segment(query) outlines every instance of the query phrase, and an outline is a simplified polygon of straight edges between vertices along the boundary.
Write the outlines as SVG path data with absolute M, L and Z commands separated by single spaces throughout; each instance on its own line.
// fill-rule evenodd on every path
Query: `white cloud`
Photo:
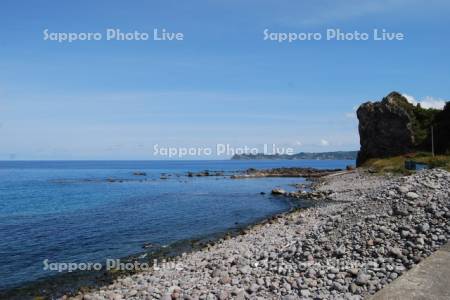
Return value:
M 295 141 L 294 144 L 298 146 L 302 146 L 304 144 L 300 141 Z
M 325 140 L 326 139 L 321 139 L 320 144 L 323 146 L 329 146 L 329 141 Z
M 438 109 L 443 109 L 445 105 L 446 102 L 447 101 L 439 98 L 435 98 L 430 96 L 426 96 L 425 98 L 421 100 L 417 100 L 416 98 L 412 96 L 407 94 L 403 94 L 403 95 L 411 104 L 416 105 L 420 102 L 421 107 L 427 109 L 431 108 Z
M 356 113 L 354 112 L 347 112 L 349 113 L 345 113 L 345 117 L 351 119 L 356 119 Z
M 402 94 L 403 98 L 404 96 L 408 101 L 409 102 L 412 104 L 416 105 L 417 104 L 417 100 L 412 96 L 407 94 Z
M 352 108 L 352 112 L 349 112 L 345 113 L 345 117 L 349 119 L 357 119 L 357 117 L 356 112 L 359 107 L 359 105 L 354 105 Z

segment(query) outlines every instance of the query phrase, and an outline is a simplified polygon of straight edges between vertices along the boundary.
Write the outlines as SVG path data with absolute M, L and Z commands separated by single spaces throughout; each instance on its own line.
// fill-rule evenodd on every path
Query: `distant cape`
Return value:
M 357 156 L 358 151 L 336 151 L 334 152 L 321 152 L 317 153 L 311 152 L 301 152 L 296 154 L 290 155 L 282 154 L 284 155 L 276 154 L 272 155 L 259 153 L 260 154 L 236 154 L 230 159 L 235 160 L 295 160 L 304 159 L 327 160 L 355 160 Z

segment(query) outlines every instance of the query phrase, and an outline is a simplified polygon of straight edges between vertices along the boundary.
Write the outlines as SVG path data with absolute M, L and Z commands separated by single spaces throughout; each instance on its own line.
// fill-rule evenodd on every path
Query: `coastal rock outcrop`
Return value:
M 358 154 L 357 161 L 358 167 L 369 158 L 380 158 L 399 155 L 406 153 L 412 150 L 416 142 L 413 130 L 413 116 L 411 112 L 412 105 L 400 94 L 396 92 L 392 92 L 380 102 L 367 102 L 362 104 L 357 111 L 357 115 L 359 122 L 359 131 L 361 148 Z
M 447 102 L 443 110 L 430 108 L 426 109 L 421 107 L 420 103 L 414 105 L 407 100 L 404 96 L 397 92 L 392 92 L 379 102 L 367 102 L 362 104 L 357 111 L 357 115 L 359 122 L 359 127 L 360 143 L 361 147 L 357 157 L 357 166 L 361 166 L 366 161 L 371 158 L 383 158 L 406 154 L 412 152 L 420 151 L 431 152 L 432 148 L 432 131 L 434 138 L 434 149 L 436 154 L 443 154 L 445 155 L 450 153 L 450 102 Z
M 321 177 L 332 174 L 342 171 L 341 169 L 324 169 L 306 168 L 302 168 L 292 167 L 290 168 L 277 168 L 265 170 L 263 169 L 255 169 L 251 168 L 247 170 L 242 174 L 236 174 L 229 177 L 232 179 L 246 179 L 251 178 L 274 177 L 293 177 L 316 178 Z
M 436 115 L 435 122 L 435 146 L 436 152 L 441 154 L 450 153 L 450 102 L 447 102 L 443 110 Z

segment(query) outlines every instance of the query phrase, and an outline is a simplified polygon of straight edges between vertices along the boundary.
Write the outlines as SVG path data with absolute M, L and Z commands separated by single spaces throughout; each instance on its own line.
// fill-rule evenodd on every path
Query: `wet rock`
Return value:
M 147 176 L 146 172 L 137 171 L 132 174 L 135 176 Z
M 277 188 L 275 189 L 274 189 L 270 192 L 274 195 L 285 195 L 286 193 L 286 191 L 282 189 Z

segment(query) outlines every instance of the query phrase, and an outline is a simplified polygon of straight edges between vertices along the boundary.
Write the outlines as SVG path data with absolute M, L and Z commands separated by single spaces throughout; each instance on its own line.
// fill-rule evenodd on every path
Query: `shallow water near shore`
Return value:
M 228 177 L 236 171 L 249 168 L 302 167 L 327 168 L 343 168 L 354 161 L 317 161 L 299 160 L 294 161 L 95 161 L 21 162 L 0 162 L 0 290 L 5 290 L 58 274 L 44 269 L 43 261 L 47 259 L 51 262 L 104 262 L 106 258 L 118 258 L 125 257 L 144 251 L 143 245 L 149 243 L 158 247 L 234 230 L 280 212 L 286 211 L 291 207 L 289 202 L 270 196 L 270 190 L 276 186 L 292 190 L 291 184 L 302 182 L 302 178 L 266 178 L 234 180 Z M 198 172 L 203 170 L 223 171 L 225 176 L 186 177 L 188 171 Z M 138 176 L 133 172 L 146 172 Z

